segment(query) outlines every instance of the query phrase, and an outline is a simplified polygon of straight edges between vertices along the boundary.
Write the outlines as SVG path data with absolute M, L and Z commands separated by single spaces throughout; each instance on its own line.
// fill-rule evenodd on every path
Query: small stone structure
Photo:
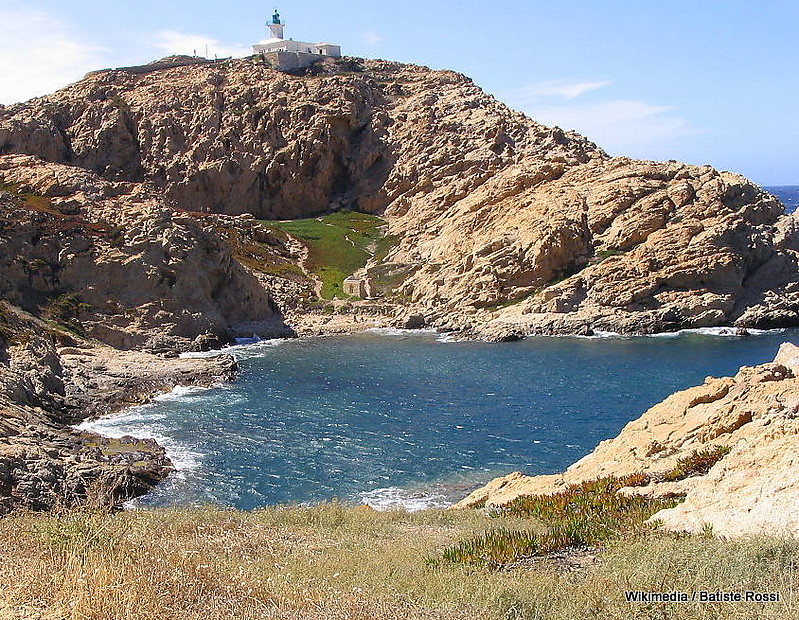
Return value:
M 351 275 L 346 278 L 343 282 L 342 289 L 345 294 L 364 299 L 370 298 L 374 296 L 374 288 L 372 280 L 369 278 L 364 278 Z
M 311 43 L 284 39 L 284 28 L 285 24 L 276 10 L 268 24 L 272 37 L 253 46 L 254 53 L 261 55 L 279 70 L 288 70 L 306 67 L 323 57 L 341 58 L 341 46 L 331 43 Z

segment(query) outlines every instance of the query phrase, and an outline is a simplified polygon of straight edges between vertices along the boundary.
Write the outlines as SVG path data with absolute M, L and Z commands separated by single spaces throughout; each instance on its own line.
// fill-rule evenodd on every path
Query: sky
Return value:
M 278 7 L 286 24 L 285 36 L 310 42 L 327 41 L 340 44 L 345 55 L 392 60 L 463 72 L 489 93 L 542 123 L 579 131 L 611 154 L 658 160 L 672 159 L 739 172 L 762 185 L 799 185 L 799 116 L 795 112 L 799 98 L 799 3 L 795 0 L 671 0 L 664 2 L 633 0 L 492 0 L 417 0 L 372 2 L 304 0 L 266 4 L 238 1 L 138 0 L 134 3 L 114 0 L 0 0 L 0 103 L 8 104 L 48 93 L 81 78 L 89 70 L 143 63 L 175 53 L 224 57 L 249 55 L 252 44 L 267 38 L 266 19 Z

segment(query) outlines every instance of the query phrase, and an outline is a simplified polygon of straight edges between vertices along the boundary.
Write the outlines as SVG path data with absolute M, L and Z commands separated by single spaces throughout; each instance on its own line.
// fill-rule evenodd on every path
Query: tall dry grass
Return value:
M 551 562 L 532 562 L 510 570 L 492 571 L 466 566 L 431 567 L 423 560 L 455 543 L 500 524 L 474 511 L 430 511 L 415 514 L 378 513 L 331 503 L 309 508 L 273 508 L 249 513 L 209 508 L 129 512 L 120 514 L 70 513 L 59 515 L 23 515 L 0 519 L 0 618 L 121 620 L 220 619 L 384 619 L 415 618 L 468 619 L 693 618 L 798 618 L 793 592 L 798 584 L 799 542 L 763 539 L 732 542 L 703 537 L 684 537 L 656 534 L 619 543 L 599 554 L 600 563 L 575 571 L 564 571 Z M 766 604 L 633 604 L 624 602 L 623 591 L 628 590 L 748 589 L 781 591 L 782 602 Z M 529 520 L 520 520 L 511 527 L 530 527 Z

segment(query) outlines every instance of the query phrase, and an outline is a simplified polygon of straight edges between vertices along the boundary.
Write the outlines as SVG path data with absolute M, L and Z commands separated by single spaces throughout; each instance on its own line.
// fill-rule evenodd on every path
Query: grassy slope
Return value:
M 430 511 L 416 514 L 382 513 L 328 504 L 307 508 L 272 508 L 250 513 L 203 508 L 174 511 L 144 511 L 116 514 L 24 515 L 0 519 L 0 617 L 138 620 L 257 618 L 329 618 L 554 619 L 607 618 L 797 618 L 798 613 L 790 592 L 799 585 L 799 542 L 762 539 L 732 542 L 643 532 L 607 546 L 599 564 L 570 573 L 545 562 L 507 570 L 489 570 L 467 565 L 437 565 L 424 561 L 455 543 L 497 525 L 496 521 L 473 511 Z M 629 589 L 659 591 L 708 589 L 781 591 L 781 603 L 635 604 L 624 602 L 623 592 Z M 501 525 L 513 528 L 531 527 L 530 521 L 507 515 Z
M 348 211 L 342 211 L 316 218 L 287 221 L 263 221 L 264 226 L 280 230 L 304 242 L 309 250 L 306 268 L 322 281 L 322 298 L 331 299 L 336 296 L 343 297 L 342 284 L 344 279 L 358 269 L 364 266 L 373 252 L 380 250 L 381 240 L 384 239 L 382 231 L 385 221 L 376 216 Z

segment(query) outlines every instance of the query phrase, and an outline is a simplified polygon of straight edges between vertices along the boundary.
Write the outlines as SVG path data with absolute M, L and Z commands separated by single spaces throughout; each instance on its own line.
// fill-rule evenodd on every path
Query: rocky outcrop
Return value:
M 209 360 L 165 359 L 141 352 L 123 352 L 88 341 L 0 302 L 0 514 L 16 509 L 42 510 L 75 506 L 114 507 L 149 490 L 172 471 L 172 465 L 163 448 L 150 439 L 108 439 L 90 432 L 74 430 L 69 426 L 87 418 L 113 412 L 127 406 L 143 403 L 178 384 L 211 386 L 234 377 L 236 363 L 226 355 Z
M 0 153 L 27 153 L 52 162 L 72 165 L 96 172 L 108 180 L 147 181 L 163 191 L 167 198 L 188 209 L 232 213 L 247 213 L 266 218 L 300 217 L 342 207 L 370 212 L 405 209 L 401 203 L 416 195 L 438 197 L 433 186 L 457 187 L 462 196 L 520 158 L 552 163 L 542 175 L 555 175 L 564 165 L 584 161 L 602 153 L 580 136 L 540 126 L 492 99 L 461 74 L 387 62 L 345 59 L 319 63 L 313 76 L 293 76 L 273 70 L 257 58 L 139 73 L 122 69 L 97 73 L 53 95 L 5 109 L 0 116 Z
M 272 70 L 257 58 L 184 66 L 154 65 L 143 72 L 123 69 L 98 72 L 56 94 L 0 110 L 0 153 L 22 153 L 91 171 L 112 182 L 146 183 L 182 210 L 254 215 L 258 218 L 294 218 L 344 208 L 384 214 L 395 247 L 375 257 L 363 274 L 377 282 L 392 272 L 389 297 L 402 313 L 421 314 L 428 325 L 464 331 L 465 336 L 502 340 L 538 333 L 589 333 L 597 330 L 638 333 L 717 325 L 769 327 L 799 324 L 799 226 L 778 201 L 739 176 L 702 167 L 611 158 L 581 136 L 538 124 L 492 99 L 461 74 L 383 61 L 329 58 L 297 76 Z
M 167 206 L 158 194 L 139 184 L 103 181 L 90 171 L 49 163 L 27 156 L 4 156 L 0 158 L 0 176 L 15 194 L 0 194 L 0 297 L 28 311 L 72 324 L 80 333 L 119 348 L 145 348 L 158 351 L 192 348 L 198 336 L 219 344 L 239 336 L 291 334 L 268 291 L 249 270 L 233 259 L 231 247 L 219 235 L 220 218 L 177 211 Z M 252 220 L 240 219 L 226 224 L 241 231 L 257 226 Z
M 557 179 L 534 185 L 525 180 L 524 164 L 502 173 L 434 220 L 419 214 L 415 228 L 406 231 L 392 258 L 423 265 L 405 283 L 402 293 L 426 307 L 440 327 L 474 326 L 472 336 L 500 340 L 514 335 L 611 331 L 623 333 L 648 333 L 690 327 L 736 325 L 769 328 L 797 324 L 799 305 L 797 218 L 784 215 L 780 202 L 737 175 L 675 163 L 657 164 L 619 158 L 570 167 Z
M 659 512 L 651 518 L 670 530 L 700 532 L 710 526 L 716 535 L 731 536 L 768 532 L 799 532 L 799 477 L 795 474 L 799 438 L 799 347 L 786 342 L 773 362 L 755 367 L 744 367 L 732 378 L 707 378 L 704 384 L 674 394 L 625 426 L 617 437 L 600 443 L 594 451 L 571 466 L 562 474 L 530 477 L 517 472 L 492 481 L 463 500 L 456 506 L 485 505 L 502 505 L 521 495 L 556 493 L 570 484 L 607 476 L 623 477 L 635 473 L 648 473 L 653 481 L 648 486 L 627 488 L 624 492 L 658 496 L 685 495 L 685 501 L 674 508 Z M 663 480 L 664 475 L 696 454 L 714 452 L 722 456 L 705 474 L 692 476 L 673 482 Z

